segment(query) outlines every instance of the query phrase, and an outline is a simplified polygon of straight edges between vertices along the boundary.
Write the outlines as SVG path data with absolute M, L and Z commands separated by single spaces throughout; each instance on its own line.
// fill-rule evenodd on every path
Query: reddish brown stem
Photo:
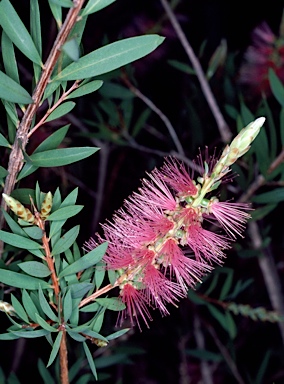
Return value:
M 118 287 L 118 283 L 117 281 L 114 285 L 110 284 L 104 287 L 99 290 L 98 290 L 91 295 L 82 300 L 79 305 L 79 308 L 87 304 L 92 301 L 93 301 L 98 297 L 116 287 L 117 285 Z
M 60 367 L 61 371 L 60 372 L 61 384 L 69 384 L 68 367 L 68 356 L 67 343 L 66 332 L 65 327 L 62 327 L 62 335 L 60 347 L 59 352 L 60 363 Z

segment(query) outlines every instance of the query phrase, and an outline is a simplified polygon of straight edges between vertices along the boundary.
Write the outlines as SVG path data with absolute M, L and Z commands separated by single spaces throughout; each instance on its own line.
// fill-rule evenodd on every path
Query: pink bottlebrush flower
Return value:
M 217 200 L 211 203 L 209 210 L 214 216 L 227 233 L 233 238 L 236 238 L 236 234 L 242 237 L 242 231 L 244 230 L 245 224 L 250 217 L 250 215 L 245 211 L 250 209 L 249 205 L 244 203 L 239 203 L 221 202 Z
M 120 297 L 122 301 L 126 306 L 126 309 L 119 313 L 117 323 L 121 325 L 127 314 L 129 317 L 130 321 L 133 327 L 136 320 L 138 326 L 141 331 L 141 329 L 139 321 L 139 317 L 141 317 L 148 328 L 149 328 L 148 321 L 152 319 L 148 309 L 149 304 L 147 299 L 143 291 L 137 289 L 131 284 L 125 284 L 122 288 L 120 292 Z
M 169 277 L 171 281 L 175 277 L 180 286 L 184 292 L 186 294 L 189 287 L 193 288 L 196 282 L 200 282 L 201 277 L 206 273 L 212 270 L 212 267 L 207 264 L 198 261 L 192 258 L 185 256 L 183 252 L 174 239 L 168 239 L 163 245 L 160 254 L 163 261 L 163 266 L 165 270 L 165 275 L 167 275 L 169 270 Z
M 224 251 L 229 248 L 231 242 L 243 231 L 245 223 L 250 217 L 246 211 L 250 208 L 245 204 L 229 202 L 220 202 L 212 194 L 218 184 L 224 181 L 223 176 L 229 172 L 233 157 L 237 159 L 235 148 L 243 152 L 250 143 L 248 137 L 255 137 L 254 130 L 251 134 L 253 126 L 249 127 L 237 136 L 232 143 L 232 147 L 227 145 L 218 162 L 214 154 L 209 163 L 205 162 L 201 168 L 202 175 L 194 181 L 183 164 L 174 159 L 168 158 L 161 170 L 155 169 L 148 175 L 150 180 L 144 179 L 138 193 L 133 193 L 124 203 L 123 208 L 119 209 L 111 220 L 102 225 L 103 235 L 97 237 L 97 242 L 91 239 L 84 247 L 90 250 L 99 243 L 108 241 L 108 248 L 103 259 L 107 269 L 116 270 L 118 277 L 114 286 L 120 286 L 120 297 L 126 308 L 119 316 L 118 322 L 122 322 L 127 314 L 132 325 L 136 319 L 140 330 L 138 316 L 142 318 L 146 325 L 151 318 L 148 307 L 158 308 L 163 315 L 168 314 L 167 304 L 175 305 L 180 298 L 185 296 L 189 287 L 191 288 L 201 279 L 204 274 L 211 271 L 213 263 L 221 264 L 225 256 Z M 218 234 L 204 228 L 204 220 L 212 218 L 219 223 L 225 234 Z M 257 123 L 255 129 L 259 129 Z
M 198 261 L 203 261 L 204 258 L 208 263 L 212 264 L 214 262 L 218 264 L 222 264 L 222 260 L 225 256 L 223 250 L 229 248 L 229 244 L 228 240 L 225 236 L 219 235 L 215 233 L 205 229 L 199 224 L 193 224 L 188 228 L 187 235 L 187 242 L 194 252 L 196 257 Z
M 192 179 L 190 178 L 189 173 L 184 164 L 183 164 L 176 159 L 172 158 L 167 158 L 164 165 L 159 173 L 157 172 L 158 175 L 165 180 L 167 184 L 175 190 L 179 195 L 194 196 L 197 192 L 197 188 Z
M 136 204 L 143 204 L 145 208 L 150 205 L 158 208 L 164 210 L 175 210 L 176 206 L 176 202 L 174 197 L 172 193 L 166 184 L 162 179 L 159 172 L 155 169 L 148 175 L 151 179 L 151 181 L 144 179 L 142 188 L 139 189 L 139 194 L 134 193 L 133 196 L 135 199 Z
M 247 49 L 244 56 L 244 61 L 240 69 L 239 76 L 239 83 L 242 85 L 248 86 L 251 92 L 257 94 L 265 93 L 268 96 L 271 92 L 268 77 L 269 68 L 272 68 L 280 79 L 284 82 L 284 43 L 283 36 L 276 36 L 265 22 L 254 29 L 252 33 L 252 44 Z
M 143 282 L 146 288 L 146 294 L 150 303 L 154 303 L 156 308 L 158 308 L 163 315 L 165 315 L 169 313 L 164 303 L 168 303 L 175 304 L 179 297 L 184 297 L 185 295 L 180 285 L 167 279 L 154 265 L 148 265 L 145 269 L 144 275 Z

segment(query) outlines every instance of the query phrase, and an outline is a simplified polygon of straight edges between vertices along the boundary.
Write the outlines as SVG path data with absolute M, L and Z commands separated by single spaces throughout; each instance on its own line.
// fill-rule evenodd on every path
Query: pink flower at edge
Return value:
M 187 293 L 189 287 L 193 288 L 197 281 L 200 281 L 200 278 L 206 273 L 212 270 L 212 267 L 207 264 L 185 256 L 183 251 L 178 245 L 174 239 L 168 239 L 163 246 L 160 252 L 161 255 L 163 255 L 163 265 L 165 269 L 165 274 L 168 274 L 169 270 L 169 278 L 171 279 L 174 277 L 181 287 L 185 294 Z
M 180 162 L 176 159 L 170 157 L 165 159 L 165 163 L 161 169 L 160 175 L 166 182 L 168 184 L 179 194 L 184 195 L 192 195 L 190 196 L 196 195 L 197 189 L 193 181 L 189 175 L 189 173 L 184 164 Z
M 219 235 L 203 228 L 198 224 L 193 224 L 188 228 L 187 237 L 187 243 L 193 251 L 197 260 L 201 262 L 204 258 L 210 264 L 215 263 L 222 264 L 222 260 L 225 256 L 223 250 L 230 248 L 228 240 L 225 236 Z
M 210 210 L 213 215 L 228 234 L 230 236 L 233 238 L 236 238 L 236 234 L 242 237 L 242 232 L 245 228 L 245 224 L 250 217 L 250 215 L 245 211 L 250 209 L 249 204 L 241 203 L 235 203 L 215 201 L 210 206 Z
M 132 327 L 135 323 L 135 320 L 141 332 L 141 329 L 139 321 L 139 317 L 141 317 L 148 328 L 149 328 L 148 321 L 151 321 L 152 319 L 148 309 L 149 303 L 143 291 L 136 289 L 133 285 L 129 284 L 125 284 L 121 290 L 120 295 L 122 302 L 126 305 L 126 309 L 119 313 L 117 321 L 117 324 L 121 325 L 123 321 L 128 314 Z
M 169 313 L 166 307 L 165 308 L 165 303 L 169 303 L 173 304 L 181 297 L 185 296 L 183 291 L 180 285 L 167 279 L 161 272 L 152 265 L 148 265 L 145 269 L 145 274 L 143 280 L 145 287 L 146 295 L 150 303 L 154 302 L 156 307 L 158 308 L 163 315 L 167 315 Z

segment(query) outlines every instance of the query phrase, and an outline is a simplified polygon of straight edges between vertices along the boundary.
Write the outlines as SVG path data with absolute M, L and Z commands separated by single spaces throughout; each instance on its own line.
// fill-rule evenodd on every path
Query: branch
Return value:
M 200 63 L 187 39 L 177 19 L 167 1 L 168 0 L 161 0 L 162 5 L 182 45 L 183 46 L 188 57 L 191 62 L 201 86 L 201 88 L 211 110 L 216 121 L 222 140 L 226 143 L 230 141 L 232 135 L 215 99 Z
M 33 104 L 29 104 L 17 130 L 16 137 L 10 155 L 8 165 L 8 174 L 5 181 L 4 190 L 5 194 L 10 195 L 14 188 L 17 176 L 23 165 L 23 151 L 25 150 L 28 140 L 28 133 L 35 115 L 38 109 L 45 90 L 60 54 L 61 54 L 61 49 L 74 25 L 78 19 L 78 14 L 82 7 L 85 0 L 74 0 L 74 6 L 70 9 L 62 26 L 59 32 L 46 62 L 43 67 L 43 70 L 40 79 L 35 88 L 32 96 L 33 100 Z M 1 213 L 0 220 L 0 229 L 3 226 L 4 218 Z M 6 211 L 7 206 L 3 198 L 1 205 Z

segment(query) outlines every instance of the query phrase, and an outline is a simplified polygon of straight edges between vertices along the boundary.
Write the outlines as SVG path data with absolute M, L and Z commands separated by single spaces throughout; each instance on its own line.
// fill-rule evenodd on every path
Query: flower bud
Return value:
M 34 216 L 29 209 L 24 207 L 20 202 L 12 197 L 7 195 L 3 193 L 2 195 L 6 203 L 13 212 L 21 219 L 32 224 L 35 220 L 35 218 Z
M 41 218 L 46 219 L 50 213 L 52 206 L 52 200 L 53 198 L 51 192 L 48 192 L 45 196 L 44 200 L 41 207 L 41 211 L 40 214 Z
M 14 308 L 10 303 L 0 300 L 0 311 L 4 312 L 12 316 L 15 315 L 15 310 Z
M 250 148 L 251 144 L 258 134 L 261 128 L 265 121 L 265 117 L 260 117 L 255 120 L 242 129 L 239 133 L 233 140 L 230 145 L 227 145 L 222 154 L 219 160 L 216 164 L 212 172 L 215 177 L 219 175 L 222 177 L 222 174 L 226 173 L 226 172 L 231 165 L 236 162 L 237 159 L 245 154 Z

